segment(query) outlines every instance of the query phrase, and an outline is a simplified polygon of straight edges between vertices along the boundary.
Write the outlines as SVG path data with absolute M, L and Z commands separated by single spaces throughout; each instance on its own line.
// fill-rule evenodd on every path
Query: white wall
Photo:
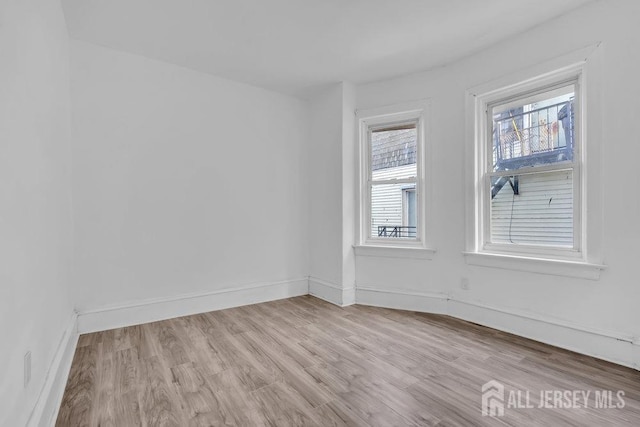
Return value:
M 342 276 L 341 242 L 342 236 L 342 106 L 343 101 L 341 85 L 334 85 L 321 93 L 311 101 L 310 118 L 309 178 L 310 204 L 309 218 L 310 232 L 309 248 L 310 258 L 310 276 L 336 285 L 341 284 Z
M 342 86 L 342 186 L 342 245 L 341 249 L 342 263 L 342 284 L 343 292 L 341 304 L 346 305 L 355 303 L 355 255 L 353 249 L 355 242 L 356 231 L 355 227 L 357 210 L 356 209 L 358 195 L 355 189 L 357 185 L 357 172 L 354 166 L 358 158 L 358 146 L 355 132 L 356 124 L 355 112 L 356 108 L 356 94 L 355 85 L 343 81 Z
M 70 126 L 68 51 L 68 35 L 60 6 L 57 1 L 35 0 L 10 0 L 0 2 L 0 344 L 0 426 L 25 426 L 45 382 L 46 375 L 73 312 L 69 291 L 72 248 Z M 32 351 L 32 379 L 27 387 L 23 388 L 23 357 L 26 351 Z
M 310 293 L 340 305 L 353 303 L 355 279 L 355 258 L 353 252 L 355 225 L 356 194 L 354 189 L 356 176 L 353 166 L 356 160 L 355 127 L 355 87 L 347 82 L 332 85 L 310 100 L 309 174 L 309 216 L 310 236 L 308 244 L 310 256 Z
M 78 41 L 71 41 L 72 102 L 74 113 L 74 191 L 76 222 L 76 248 L 74 290 L 79 311 L 143 300 L 209 292 L 246 284 L 272 282 L 307 277 L 309 269 L 307 243 L 308 217 L 306 140 L 309 128 L 307 104 L 293 98 L 160 62 Z
M 512 312 L 523 313 L 555 323 L 560 323 L 581 329 L 601 331 L 612 336 L 640 337 L 640 288 L 637 284 L 637 258 L 640 239 L 640 179 L 636 172 L 640 149 L 634 126 L 640 114 L 638 99 L 640 92 L 640 59 L 637 53 L 640 37 L 637 25 L 640 3 L 629 0 L 607 0 L 594 3 L 454 64 L 422 73 L 357 87 L 357 108 L 370 108 L 429 97 L 433 106 L 430 132 L 433 143 L 433 158 L 431 175 L 433 179 L 433 241 L 438 251 L 432 261 L 391 258 L 357 257 L 357 286 L 385 289 L 398 289 L 406 293 L 442 294 Z M 462 253 L 465 247 L 465 112 L 465 90 L 505 75 L 601 41 L 604 54 L 603 87 L 603 138 L 601 142 L 604 179 L 604 260 L 608 267 L 599 281 L 586 280 L 466 265 Z M 551 325 L 542 321 L 534 325 L 535 331 L 514 331 L 549 340 Z M 607 348 L 575 348 L 630 363 L 628 352 L 632 351 L 630 343 L 624 355 L 605 355 Z M 461 278 L 469 278 L 470 290 L 461 290 Z M 482 314 L 469 314 L 472 320 L 483 322 Z

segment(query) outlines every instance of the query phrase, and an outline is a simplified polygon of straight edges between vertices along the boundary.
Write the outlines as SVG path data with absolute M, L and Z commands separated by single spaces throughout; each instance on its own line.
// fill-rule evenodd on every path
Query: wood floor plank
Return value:
M 139 396 L 138 390 L 140 385 L 138 381 L 140 377 L 139 372 L 138 354 L 136 349 L 130 347 L 115 352 L 113 356 L 114 360 L 115 373 L 114 386 L 114 403 L 115 425 L 139 426 L 141 423 Z
M 640 372 L 446 316 L 362 306 L 338 307 L 310 296 L 304 296 L 89 334 L 80 336 L 56 425 L 60 427 L 93 426 L 515 426 L 607 425 L 640 426 Z M 490 380 L 498 380 L 509 390 L 529 390 L 534 406 L 540 403 L 540 392 L 547 390 L 624 391 L 624 408 L 507 409 L 504 417 L 483 417 L 481 413 L 481 386 Z
M 345 406 L 339 400 L 334 400 L 318 407 L 314 410 L 316 419 L 319 420 L 320 425 L 332 427 L 366 427 L 368 424 Z
M 190 323 L 187 316 L 184 318 L 176 319 L 175 327 L 178 334 L 186 336 L 190 344 L 189 347 L 192 361 L 197 362 L 198 367 L 202 370 L 205 375 L 212 376 L 233 366 L 222 360 L 215 348 L 211 343 L 210 338 L 213 338 L 203 330 L 208 328 L 201 329 L 199 322 Z
M 186 342 L 184 341 L 187 337 L 180 336 L 176 331 L 175 322 L 157 322 L 149 325 L 151 329 L 151 333 L 155 335 L 155 338 L 159 344 L 162 353 L 161 358 L 167 361 L 167 365 L 170 366 L 186 363 L 190 361 L 190 348 Z
M 91 414 L 95 400 L 95 394 L 97 370 L 96 364 L 97 358 L 97 353 L 96 346 L 92 345 L 77 348 L 74 356 L 68 382 L 73 385 L 65 393 L 65 398 L 62 403 L 59 413 L 56 426 L 86 426 L 90 425 L 91 419 Z
M 368 390 L 354 387 L 347 392 L 339 394 L 340 401 L 351 411 L 355 413 L 360 418 L 364 420 L 369 426 L 416 426 L 417 424 L 410 423 L 401 415 L 371 396 Z
M 275 383 L 253 392 L 259 408 L 264 415 L 270 425 L 275 426 L 319 426 L 313 419 L 313 408 L 307 407 L 297 394 L 283 383 Z
M 97 364 L 97 375 L 95 384 L 96 392 L 96 397 L 94 402 L 92 402 L 92 410 L 91 425 L 108 426 L 117 426 L 115 416 L 115 385 L 116 369 L 113 364 L 113 353 L 109 352 L 103 351 L 104 347 L 101 341 L 98 345 Z
M 147 426 L 179 426 L 186 424 L 186 418 L 182 410 L 181 400 L 178 397 L 164 365 L 159 356 L 153 356 L 140 365 L 140 383 L 139 393 L 141 424 Z
M 209 385 L 205 378 L 195 364 L 193 362 L 171 367 L 173 383 L 179 396 L 180 396 L 183 410 L 190 425 L 220 425 L 224 424 L 224 419 L 222 407 L 218 397 Z

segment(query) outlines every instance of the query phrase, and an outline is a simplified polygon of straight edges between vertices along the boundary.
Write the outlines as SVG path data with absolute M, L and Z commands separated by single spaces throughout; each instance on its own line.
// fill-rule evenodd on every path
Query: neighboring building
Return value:
M 570 170 L 531 174 L 527 174 L 527 166 L 554 164 L 573 159 L 573 92 L 503 111 L 494 114 L 494 128 L 493 149 L 494 171 L 505 171 L 505 176 L 495 177 L 492 183 L 491 218 L 491 242 L 502 243 L 545 245 L 572 247 L 574 241 L 573 237 L 574 223 L 573 219 L 574 205 L 573 176 Z
M 393 184 L 377 185 L 372 188 L 371 203 L 372 214 L 371 235 L 382 237 L 416 237 L 416 197 L 415 184 L 406 183 L 404 184 Z M 415 127 L 403 128 L 373 132 L 371 152 L 372 160 L 372 179 L 398 179 L 415 177 L 417 172 L 416 166 L 417 146 L 416 140 L 417 135 Z

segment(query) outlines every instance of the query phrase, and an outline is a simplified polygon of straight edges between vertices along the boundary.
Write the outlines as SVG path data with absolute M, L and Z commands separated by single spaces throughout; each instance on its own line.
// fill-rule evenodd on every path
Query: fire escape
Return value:
M 494 116 L 493 137 L 493 171 L 513 171 L 526 167 L 554 163 L 567 160 L 573 160 L 574 130 L 574 112 L 572 100 L 524 112 L 522 107 L 500 113 Z M 515 195 L 519 194 L 517 175 L 506 173 L 504 175 L 494 176 L 491 183 L 491 194 L 492 200 L 508 182 Z

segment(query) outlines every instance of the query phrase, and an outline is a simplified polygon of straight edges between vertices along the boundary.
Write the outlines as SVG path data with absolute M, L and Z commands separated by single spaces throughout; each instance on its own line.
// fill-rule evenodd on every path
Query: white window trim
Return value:
M 414 247 L 393 246 L 387 245 L 383 246 L 363 245 L 354 246 L 356 256 L 365 257 L 403 258 L 419 259 L 426 260 L 431 260 L 436 252 L 434 249 Z
M 533 257 L 529 256 L 525 257 L 511 254 L 482 253 L 474 252 L 464 252 L 465 262 L 470 265 L 495 268 L 509 270 L 514 270 L 548 275 L 561 276 L 594 280 L 598 280 L 602 270 L 606 269 L 606 265 L 585 262 L 564 260 L 557 260 Z
M 356 239 L 355 252 L 357 256 L 406 257 L 411 258 L 430 259 L 436 251 L 427 245 L 430 229 L 427 218 L 431 219 L 430 180 L 430 151 L 428 119 L 430 115 L 430 104 L 428 100 L 414 102 L 356 111 L 356 130 L 358 141 L 358 157 L 357 161 L 359 198 L 356 229 Z M 369 236 L 371 216 L 371 197 L 369 189 L 370 166 L 369 145 L 369 128 L 386 124 L 416 121 L 417 137 L 417 174 L 415 182 L 416 190 L 417 237 L 413 239 L 381 239 Z
M 602 112 L 600 89 L 602 85 L 601 67 L 602 63 L 602 47 L 595 45 L 526 69 L 467 90 L 466 97 L 467 124 L 466 183 L 466 216 L 465 259 L 468 264 L 490 267 L 592 279 L 597 279 L 604 268 L 602 252 L 602 209 L 600 147 L 602 143 Z M 555 249 L 521 245 L 516 246 L 493 244 L 485 245 L 485 235 L 488 222 L 485 180 L 487 148 L 486 143 L 487 128 L 486 110 L 487 104 L 502 98 L 533 91 L 576 78 L 578 79 L 580 95 L 576 97 L 579 111 L 586 120 L 578 122 L 579 149 L 575 154 L 578 174 L 574 199 L 580 206 L 579 221 L 574 231 L 578 233 L 579 249 Z

